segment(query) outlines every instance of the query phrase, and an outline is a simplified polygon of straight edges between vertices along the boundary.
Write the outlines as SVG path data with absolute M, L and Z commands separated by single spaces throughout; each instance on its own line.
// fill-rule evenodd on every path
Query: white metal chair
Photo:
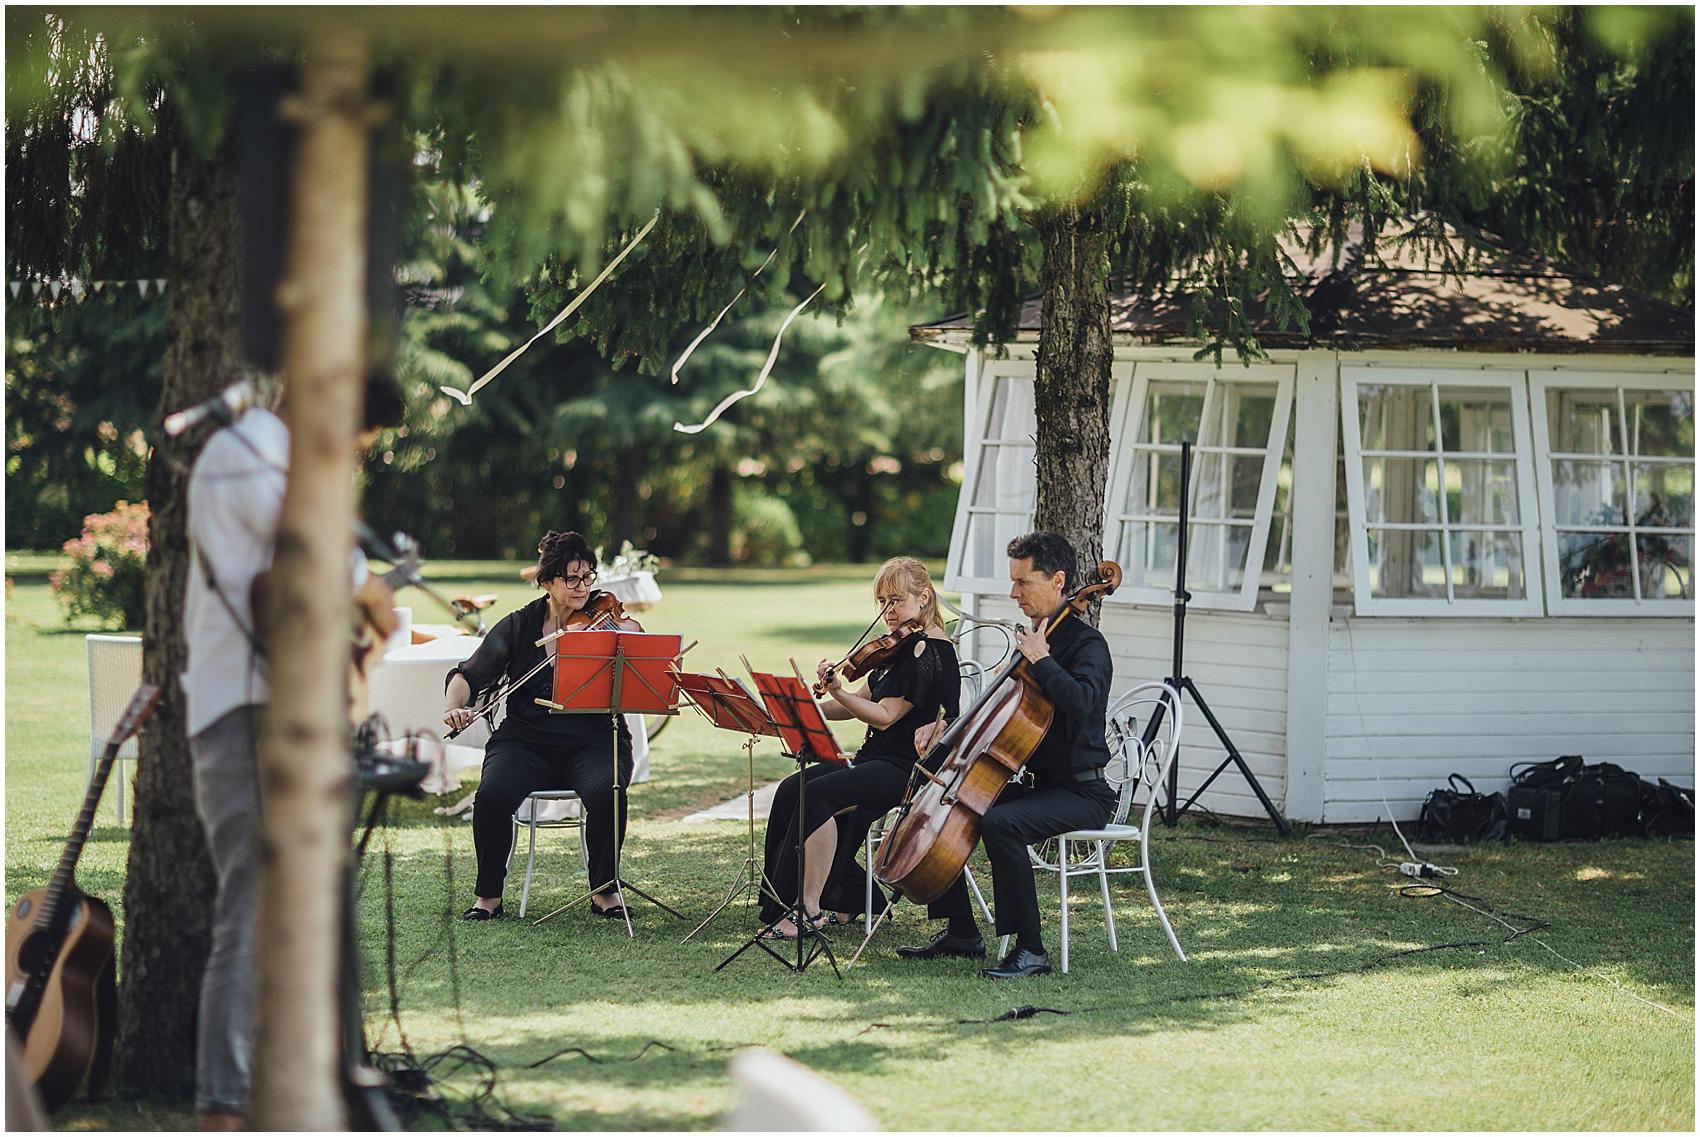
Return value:
M 1036 870 L 1058 873 L 1060 902 L 1061 971 L 1069 970 L 1069 878 L 1092 874 L 1098 878 L 1111 951 L 1119 950 L 1107 877 L 1121 873 L 1143 874 L 1147 891 L 1169 942 L 1181 961 L 1187 961 L 1156 891 L 1149 861 L 1149 833 L 1158 793 L 1178 752 L 1183 722 L 1180 696 L 1168 682 L 1147 682 L 1134 687 L 1113 704 L 1107 716 L 1106 735 L 1112 756 L 1104 775 L 1118 794 L 1113 820 L 1102 828 L 1067 832 L 1029 853 Z M 1120 842 L 1138 842 L 1138 862 L 1127 867 L 1108 867 L 1110 848 Z M 1135 799 L 1143 793 L 1143 804 L 1138 824 L 1126 823 Z M 1074 845 L 1089 845 L 1091 850 L 1075 860 Z
M 90 634 L 85 636 L 88 672 L 89 708 L 89 753 L 88 776 L 92 780 L 96 765 L 112 732 L 142 680 L 142 639 L 138 636 Z M 126 821 L 124 761 L 136 759 L 138 752 L 138 741 L 133 735 L 119 749 L 114 771 L 115 806 L 121 823 Z
M 535 867 L 537 830 L 574 828 L 578 830 L 581 858 L 588 874 L 588 849 L 584 831 L 582 805 L 576 792 L 571 790 L 543 790 L 532 793 L 514 813 L 515 843 L 510 848 L 508 863 L 511 867 L 521 828 L 526 830 L 528 837 L 528 853 L 518 914 L 521 919 L 525 916 Z M 646 758 L 642 763 L 635 761 L 631 786 L 649 781 L 650 766 Z M 569 803 L 558 811 L 539 809 L 547 803 Z M 634 726 L 634 752 L 638 744 L 637 731 L 642 728 Z M 627 716 L 629 721 L 638 716 Z

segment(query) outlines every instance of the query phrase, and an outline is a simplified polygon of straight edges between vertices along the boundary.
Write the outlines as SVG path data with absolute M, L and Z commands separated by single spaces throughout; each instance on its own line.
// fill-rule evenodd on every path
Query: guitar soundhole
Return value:
M 20 919 L 28 916 L 33 909 L 33 904 L 30 899 L 26 898 L 20 900 L 15 910 L 15 917 Z

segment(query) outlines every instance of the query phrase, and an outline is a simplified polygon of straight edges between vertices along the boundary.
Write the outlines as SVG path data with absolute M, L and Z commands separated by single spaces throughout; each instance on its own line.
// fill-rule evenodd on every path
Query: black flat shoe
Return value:
M 949 957 L 984 958 L 986 953 L 984 939 L 980 934 L 969 936 L 954 936 L 947 930 L 937 934 L 927 944 L 919 946 L 901 946 L 896 949 L 898 957 L 910 959 L 929 959 Z
M 979 973 L 983 978 L 1000 979 L 1037 976 L 1049 974 L 1051 970 L 1048 954 L 1043 951 L 1037 951 L 1016 947 L 995 967 L 981 969 Z
M 475 905 L 469 908 L 463 913 L 461 918 L 465 921 L 474 922 L 484 921 L 501 918 L 503 914 L 503 907 L 500 901 L 494 910 L 486 910 Z
M 599 908 L 592 901 L 590 908 L 593 915 L 606 918 L 624 920 L 627 916 L 627 909 L 622 905 L 618 904 L 605 908 Z

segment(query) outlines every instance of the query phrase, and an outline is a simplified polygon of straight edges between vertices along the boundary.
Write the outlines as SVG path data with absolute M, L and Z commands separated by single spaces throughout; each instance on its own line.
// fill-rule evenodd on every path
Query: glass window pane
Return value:
M 1036 479 L 1034 450 L 1031 445 L 985 445 L 981 451 L 980 465 L 971 502 L 972 506 L 1024 512 L 1031 509 Z
M 1212 420 L 1198 438 L 1199 445 L 1267 448 L 1275 412 L 1277 389 L 1273 384 L 1226 382 L 1217 384 Z
M 1617 394 L 1615 389 L 1563 390 L 1548 388 L 1547 393 L 1548 423 L 1551 450 L 1564 453 L 1611 455 L 1621 453 L 1621 434 L 1618 428 Z
M 1555 524 L 1559 526 L 1588 525 L 1628 525 L 1627 502 L 1623 467 L 1620 462 L 1594 462 L 1556 459 L 1553 463 L 1553 509 Z
M 1693 503 L 1694 467 L 1686 465 L 1637 463 L 1631 467 L 1633 473 L 1635 522 L 1636 526 L 1687 528 L 1694 527 Z
M 1207 453 L 1197 457 L 1193 474 L 1196 486 L 1191 515 L 1201 520 L 1227 517 L 1252 519 L 1255 515 L 1265 459 L 1262 455 L 1228 455 Z
M 1033 381 L 1020 377 L 1002 377 L 997 380 L 988 432 L 988 437 L 1032 443 L 1036 429 L 1036 422 Z
M 1558 532 L 1559 573 L 1561 594 L 1567 598 L 1634 598 L 1634 586 L 1629 573 L 1630 557 L 1630 539 L 1628 533 L 1592 533 Z
M 1522 599 L 1526 594 L 1525 574 L 1521 534 L 1514 531 L 1475 531 L 1449 534 L 1453 569 L 1454 599 Z
M 1639 555 L 1642 599 L 1693 599 L 1692 568 L 1693 536 L 1636 534 L 1636 542 Z
M 1372 596 L 1389 598 L 1446 598 L 1445 565 L 1440 543 L 1440 530 L 1384 530 L 1371 528 L 1366 531 L 1369 557 L 1369 583 Z
M 1367 450 L 1432 450 L 1436 449 L 1430 387 L 1426 385 L 1382 385 L 1364 384 L 1357 387 L 1362 447 Z
M 1509 390 L 1442 387 L 1439 393 L 1443 448 L 1449 452 L 1484 452 L 1513 454 L 1516 450 Z
M 1180 498 L 1180 454 L 1136 449 L 1132 455 L 1132 472 L 1129 482 L 1129 491 L 1121 512 L 1129 514 L 1162 514 L 1178 517 Z
M 1198 442 L 1206 384 L 1200 382 L 1154 381 L 1149 384 L 1137 441 L 1144 443 L 1160 443 L 1177 444 L 1182 441 Z
M 1693 392 L 1687 391 L 1624 390 L 1630 454 L 1652 456 L 1692 456 L 1695 452 Z
M 1187 586 L 1189 590 L 1237 592 L 1243 584 L 1246 559 L 1252 530 L 1250 526 L 1208 525 L 1188 525 Z
M 1179 524 L 1141 521 L 1123 523 L 1119 563 L 1123 565 L 1125 582 L 1130 586 L 1173 589 Z
M 1366 523 L 1438 523 L 1440 519 L 1437 493 L 1439 480 L 1438 461 L 1406 458 L 1368 458 L 1363 460 L 1366 516 Z
M 1471 459 L 1448 459 L 1446 463 L 1448 490 L 1448 519 L 1451 524 L 1519 525 L 1518 493 L 1515 462 Z

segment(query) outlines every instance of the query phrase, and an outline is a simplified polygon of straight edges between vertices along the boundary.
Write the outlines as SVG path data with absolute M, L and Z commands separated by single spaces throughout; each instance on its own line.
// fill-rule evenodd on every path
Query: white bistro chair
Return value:
M 587 873 L 589 866 L 582 805 L 576 792 L 571 790 L 543 790 L 532 793 L 514 813 L 515 841 L 511 847 L 508 862 L 511 867 L 521 829 L 526 830 L 528 851 L 518 914 L 521 919 L 526 913 L 536 860 L 537 834 L 539 830 L 572 828 L 578 831 L 581 860 Z M 627 723 L 632 734 L 634 764 L 630 786 L 648 782 L 650 774 L 647 741 L 642 715 L 626 715 Z
M 1106 738 L 1112 756 L 1104 775 L 1118 795 L 1111 821 L 1102 828 L 1072 831 L 1029 851 L 1035 870 L 1058 873 L 1060 902 L 1061 972 L 1069 970 L 1069 879 L 1090 874 L 1098 878 L 1111 951 L 1119 951 L 1108 878 L 1111 874 L 1140 873 L 1169 943 L 1182 963 L 1187 960 L 1158 896 L 1150 868 L 1149 835 L 1159 789 L 1177 755 L 1183 722 L 1180 696 L 1168 682 L 1146 682 L 1133 688 L 1112 704 L 1107 717 Z M 1131 866 L 1109 867 L 1110 849 L 1119 842 L 1137 842 L 1138 856 Z M 1137 825 L 1127 823 L 1136 798 L 1144 798 Z M 1150 730 L 1153 719 L 1161 715 L 1154 732 Z
M 92 780 L 96 765 L 111 734 L 142 680 L 142 639 L 138 636 L 90 634 L 85 636 L 88 672 L 89 708 L 89 746 L 88 777 Z M 121 823 L 126 821 L 124 761 L 136 759 L 138 752 L 138 740 L 133 736 L 120 746 L 113 774 L 116 810 Z

